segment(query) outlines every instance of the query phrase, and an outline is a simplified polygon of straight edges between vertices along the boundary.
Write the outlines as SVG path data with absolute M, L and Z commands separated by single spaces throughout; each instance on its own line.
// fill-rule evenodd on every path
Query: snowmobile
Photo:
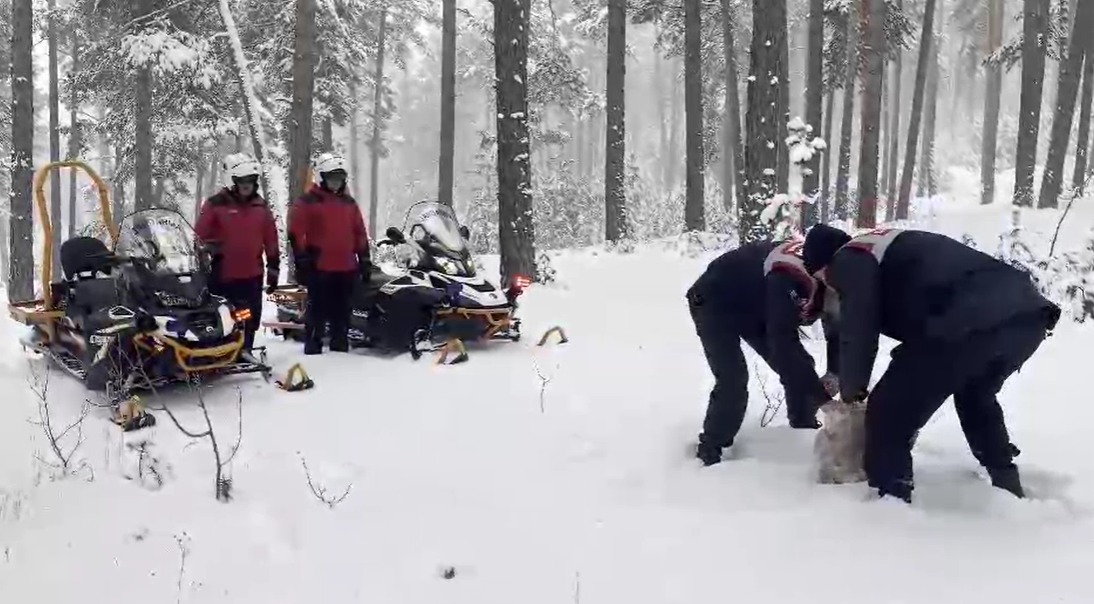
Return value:
M 41 353 L 93 391 L 105 392 L 111 406 L 117 407 L 137 391 L 227 374 L 260 373 L 268 380 L 270 372 L 263 350 L 256 350 L 262 359 L 241 359 L 244 337 L 243 322 L 250 316 L 247 309 L 235 310 L 224 298 L 210 294 L 207 287 L 209 257 L 196 248 L 193 230 L 180 213 L 161 209 L 138 211 L 127 216 L 114 227 L 104 187 L 100 187 L 101 226 L 113 244 L 112 251 L 99 237 L 75 236 L 62 243 L 59 251 L 62 279 L 53 281 L 51 261 L 42 262 L 42 284 L 49 284 L 44 299 L 10 304 L 12 317 L 32 327 L 22 342 L 25 348 Z M 52 257 L 51 226 L 40 183 L 36 197 L 45 236 L 46 258 Z M 56 167 L 80 167 L 90 174 L 98 187 L 102 181 L 80 162 L 52 163 L 38 172 L 39 183 Z
M 366 280 L 362 279 L 355 290 L 349 336 L 351 346 L 399 353 L 408 351 L 415 360 L 427 352 L 441 352 L 440 362 L 446 362 L 448 353 L 457 352 L 453 364 L 468 359 L 463 341 L 494 340 L 520 341 L 520 319 L 515 317 L 518 298 L 532 280 L 517 276 L 504 291 L 478 274 L 468 244 L 469 230 L 460 224 L 451 208 L 434 201 L 414 203 L 407 211 L 402 229 L 390 226 L 376 248 L 395 247 L 397 261 L 392 273 L 375 267 Z M 301 285 L 282 286 L 269 295 L 277 307 L 277 321 L 266 322 L 265 326 L 284 338 L 302 340 L 307 293 Z

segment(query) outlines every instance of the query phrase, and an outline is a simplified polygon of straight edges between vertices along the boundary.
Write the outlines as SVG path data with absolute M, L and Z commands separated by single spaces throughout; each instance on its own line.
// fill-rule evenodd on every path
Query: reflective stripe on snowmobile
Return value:
M 856 236 L 851 239 L 844 247 L 866 251 L 872 254 L 879 264 L 881 262 L 887 249 L 898 236 L 904 232 L 904 229 L 894 228 L 877 228 Z

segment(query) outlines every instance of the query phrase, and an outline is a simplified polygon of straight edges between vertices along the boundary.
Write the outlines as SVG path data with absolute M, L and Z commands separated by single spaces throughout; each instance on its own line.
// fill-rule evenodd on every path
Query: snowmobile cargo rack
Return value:
M 36 172 L 34 180 L 34 197 L 39 221 L 42 227 L 44 237 L 43 259 L 41 269 L 41 284 L 46 292 L 41 299 L 9 302 L 9 314 L 13 319 L 27 325 L 41 325 L 51 340 L 55 337 L 54 327 L 64 313 L 54 309 L 51 292 L 52 286 L 53 250 L 53 229 L 45 194 L 45 183 L 53 172 L 62 168 L 69 168 L 82 171 L 91 179 L 95 186 L 99 203 L 101 218 L 113 245 L 117 243 L 119 234 L 112 218 L 107 186 L 96 172 L 85 163 L 77 160 L 67 160 L 47 164 Z

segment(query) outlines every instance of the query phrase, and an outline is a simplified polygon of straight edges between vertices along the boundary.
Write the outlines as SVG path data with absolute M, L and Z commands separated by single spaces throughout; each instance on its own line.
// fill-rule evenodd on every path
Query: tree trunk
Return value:
M 789 55 L 789 42 L 786 0 L 778 0 L 772 7 L 767 9 L 775 13 L 771 16 L 780 15 L 782 36 L 779 44 L 780 58 L 777 69 L 779 101 L 778 122 L 778 142 L 777 146 L 778 154 L 776 193 L 789 193 L 790 160 L 789 155 L 789 148 L 786 142 L 789 135 L 788 124 L 790 117 Z
M 919 137 L 921 126 L 926 82 L 934 39 L 934 24 L 936 0 L 926 0 L 926 4 L 921 35 L 913 97 L 903 169 L 901 176 L 896 216 L 897 220 L 904 220 L 908 218 L 912 184 Z
M 134 210 L 138 211 L 154 207 L 153 158 L 154 135 L 152 129 L 153 108 L 152 101 L 152 75 L 149 65 L 138 66 L 134 86 L 135 127 L 134 140 L 135 155 L 134 170 Z M 151 12 L 150 4 L 152 0 L 137 0 L 139 18 Z
M 219 0 L 219 10 L 229 38 L 232 49 L 237 81 L 244 95 L 243 109 L 251 140 L 254 157 L 263 169 L 261 176 L 260 186 L 268 201 L 272 201 L 272 194 L 266 174 L 264 162 L 266 145 L 262 133 L 262 127 L 258 120 L 259 112 L 258 102 L 254 92 L 255 88 L 237 28 L 229 6 L 228 0 Z M 237 135 L 237 152 L 241 145 L 241 137 Z M 293 191 L 290 187 L 290 197 Z
M 48 14 L 47 21 L 49 112 L 49 155 L 51 163 L 60 161 L 60 119 L 59 96 L 58 38 L 54 15 L 56 7 L 55 0 L 48 0 L 47 5 Z M 50 218 L 52 229 L 52 258 L 46 260 L 52 262 L 52 275 L 61 276 L 60 256 L 59 251 L 62 239 L 63 227 L 62 183 L 61 170 L 53 170 L 50 176 Z
M 941 37 L 935 34 L 931 49 L 931 60 L 926 84 L 923 129 L 923 148 L 919 171 L 919 194 L 929 198 L 936 195 L 934 155 L 936 132 L 937 95 L 940 65 L 938 59 L 938 49 L 941 42 Z
M 835 215 L 837 219 L 848 219 L 849 189 L 849 176 L 851 160 L 851 147 L 853 143 L 853 131 L 855 90 L 859 60 L 859 49 L 860 13 L 862 2 L 869 0 L 850 0 L 848 6 L 849 11 L 846 55 L 846 68 L 843 91 L 843 114 L 841 120 L 841 137 L 836 180 Z
M 1034 176 L 1036 165 L 1045 64 L 1044 36 L 1047 35 L 1049 0 L 1024 0 L 1022 60 L 1022 78 L 1020 108 L 1016 154 L 1014 204 L 1021 206 L 1033 206 Z
M 357 92 L 356 82 L 352 80 L 349 83 L 349 90 L 352 105 L 349 114 L 348 137 L 349 135 L 349 148 L 348 155 L 349 167 L 348 180 L 356 186 L 358 186 L 360 173 L 359 168 L 359 137 L 358 130 L 360 126 L 359 114 L 360 108 Z M 363 189 L 356 189 L 358 192 L 363 191 Z
M 820 206 L 819 217 L 819 222 L 823 224 L 829 221 L 829 204 L 831 188 L 831 176 L 832 158 L 830 142 L 822 158 L 822 179 L 820 195 L 818 202 Z M 829 88 L 827 98 L 827 109 L 824 114 L 824 140 L 828 143 L 832 137 L 835 108 L 835 86 Z
M 529 143 L 527 69 L 531 0 L 494 0 L 494 35 L 497 117 L 497 152 L 499 237 L 501 280 L 505 288 L 518 276 L 536 277 L 533 211 L 531 191 L 530 147 Z
M 856 216 L 856 226 L 860 228 L 872 228 L 876 225 L 882 98 L 882 86 L 885 63 L 884 59 L 886 0 L 865 0 L 867 23 L 867 35 L 864 51 L 866 55 L 866 75 L 863 94 L 860 155 L 859 160 L 858 201 Z
M 700 0 L 684 0 L 685 30 L 685 80 L 684 91 L 685 95 L 686 147 L 686 198 L 684 215 L 685 231 L 700 231 L 705 230 L 703 116 L 702 81 L 701 4 Z
M 210 166 L 209 173 L 209 179 L 207 189 L 211 195 L 219 191 L 220 185 L 219 179 L 220 177 L 220 159 L 215 157 Z M 218 144 L 214 149 L 215 155 L 220 156 L 220 145 Z
M 626 53 L 626 27 L 627 9 L 626 0 L 608 0 L 608 25 L 606 87 L 605 178 L 605 235 L 607 241 L 614 242 L 626 237 L 625 194 L 625 75 Z
M 890 126 L 892 122 L 891 117 L 893 100 L 892 95 L 892 76 L 888 68 L 888 62 L 884 62 L 882 71 L 881 96 L 881 132 L 879 153 L 880 163 L 878 194 L 879 201 L 885 201 L 885 208 L 889 205 L 885 196 L 889 188 L 889 184 L 887 180 L 890 159 L 889 152 L 892 135 Z
M 760 222 L 760 215 L 766 205 L 778 192 L 777 168 L 780 146 L 785 146 L 785 139 L 779 140 L 781 114 L 779 81 L 775 81 L 781 72 L 782 50 L 786 33 L 785 0 L 753 0 L 753 36 L 750 49 L 750 75 L 748 82 L 747 138 L 750 142 L 746 148 L 746 169 L 749 186 L 749 196 L 746 202 L 741 204 L 740 225 L 740 243 L 755 241 L 769 236 L 769 226 Z
M 334 153 L 335 149 L 333 139 L 333 121 L 331 117 L 325 117 L 322 122 L 322 134 L 324 151 Z
M 678 181 L 680 161 L 680 134 L 683 130 L 680 123 L 682 114 L 681 105 L 681 96 L 675 83 L 680 72 L 680 63 L 678 59 L 671 62 L 673 68 L 671 78 L 674 84 L 671 88 L 671 115 L 669 121 L 669 155 L 665 160 L 668 167 L 668 191 L 673 192 Z
M 892 95 L 891 111 L 889 127 L 887 172 L 886 179 L 887 184 L 886 191 L 887 205 L 886 220 L 892 221 L 896 214 L 898 183 L 897 175 L 900 158 L 899 152 L 901 136 L 902 86 L 904 77 L 903 68 L 903 49 L 898 49 L 893 63 L 892 80 L 890 88 Z M 902 5 L 898 0 L 898 6 Z
M 195 166 L 196 171 L 195 178 L 195 202 L 193 215 L 196 222 L 200 214 L 201 208 L 204 201 L 204 183 L 206 167 L 206 161 L 204 156 L 200 153 Z
M 68 151 L 69 159 L 76 159 L 80 154 L 82 146 L 82 132 L 78 116 L 78 106 L 74 92 L 69 98 L 69 115 L 70 129 Z M 78 224 L 77 216 L 78 212 L 78 199 L 77 174 L 76 170 L 69 170 L 69 205 L 68 238 L 75 237 Z M 73 29 L 71 33 L 71 61 L 70 84 L 80 69 L 79 54 L 79 39 L 77 31 Z
M 806 103 L 807 122 L 815 131 L 820 128 L 823 117 L 823 74 L 824 60 L 823 56 L 824 38 L 824 0 L 810 0 L 808 35 Z M 813 158 L 804 167 L 802 190 L 806 198 L 813 201 L 804 206 L 802 221 L 802 228 L 808 228 L 817 222 L 817 206 L 822 196 L 818 194 L 821 163 L 821 154 L 814 154 Z
M 1083 65 L 1087 37 L 1094 31 L 1094 3 L 1088 1 L 1077 5 L 1075 17 L 1075 28 L 1069 42 L 1068 55 L 1060 65 L 1056 101 L 1056 108 L 1053 118 L 1049 145 L 1040 189 L 1039 208 L 1056 208 L 1061 190 L 1064 171 L 1064 165 L 1074 119 L 1074 113 Z
M 987 67 L 987 81 L 985 93 L 984 128 L 982 139 L 981 160 L 982 204 L 987 205 L 994 203 L 995 193 L 995 175 L 997 154 L 998 128 L 1001 101 L 1003 74 L 1001 65 L 995 64 Z M 988 31 L 987 50 L 989 54 L 996 52 L 1001 45 L 1005 19 L 1005 8 L 1002 0 L 988 0 Z
M 375 239 L 378 210 L 379 186 L 379 163 L 382 145 L 382 138 L 384 119 L 383 99 L 384 83 L 384 68 L 388 9 L 385 4 L 381 9 L 379 20 L 379 34 L 378 38 L 374 82 L 373 129 L 369 144 L 370 152 L 370 180 L 368 229 L 371 237 Z
M 23 301 L 32 299 L 34 294 L 34 225 L 32 196 L 34 137 L 33 88 L 33 0 L 12 0 L 11 74 L 12 108 L 11 114 L 12 140 L 11 170 L 10 221 L 9 241 L 10 259 L 8 286 L 8 301 Z
M 1084 59 L 1082 77 L 1082 89 L 1081 112 L 1077 138 L 1076 155 L 1072 182 L 1077 196 L 1081 196 L 1085 194 L 1086 187 L 1085 176 L 1088 163 L 1089 141 L 1092 104 L 1094 97 L 1094 58 L 1089 42 L 1084 51 Z
M 112 192 L 111 196 L 112 202 L 112 219 L 116 227 L 120 224 L 126 213 L 126 182 L 121 178 L 120 167 L 124 159 L 124 147 L 121 143 L 114 145 L 114 167 L 112 173 Z
M 314 70 L 316 61 L 315 40 L 315 0 L 296 0 L 294 49 L 292 72 L 292 102 L 288 128 L 289 162 L 289 198 L 295 198 L 303 194 L 307 186 L 307 175 L 309 170 L 311 149 L 313 112 Z
M 457 0 L 443 0 L 442 53 L 440 154 L 438 200 L 448 206 L 453 206 L 455 134 L 455 106 L 456 102 L 455 83 L 456 59 L 456 42 L 457 38 L 456 21 Z
M 672 91 L 674 87 L 665 85 L 663 70 L 664 60 L 659 51 L 654 50 L 653 73 L 657 98 L 658 126 L 659 144 L 658 148 L 659 166 L 659 175 L 662 193 L 668 193 L 669 169 L 668 159 L 671 157 L 669 147 L 669 119 L 666 98 L 666 91 Z M 581 145 L 580 138 L 583 131 L 579 124 L 577 128 L 577 134 L 579 153 Z M 579 154 L 579 165 L 582 160 Z
M 738 204 L 742 204 L 747 197 L 747 192 L 743 148 L 741 141 L 741 111 L 738 87 L 740 79 L 737 63 L 735 33 L 736 15 L 731 0 L 722 0 L 723 28 L 723 48 L 727 83 L 725 93 L 726 109 L 724 131 L 726 139 L 724 146 L 724 169 L 729 171 L 726 177 L 727 182 L 733 182 L 735 188 L 726 192 L 727 203 L 730 194 L 735 196 Z

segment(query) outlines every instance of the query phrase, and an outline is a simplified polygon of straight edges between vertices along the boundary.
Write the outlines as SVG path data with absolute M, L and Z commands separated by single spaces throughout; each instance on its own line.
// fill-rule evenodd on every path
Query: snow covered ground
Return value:
M 1087 404 L 1092 327 L 1063 326 L 1001 394 L 1032 500 L 1020 501 L 994 489 L 979 475 L 949 404 L 925 428 L 916 448 L 917 499 L 913 507 L 870 500 L 864 485 L 836 487 L 813 484 L 810 474 L 812 434 L 787 429 L 783 411 L 766 429 L 759 426 L 766 399 L 757 382 L 736 459 L 707 469 L 689 457 L 711 383 L 682 295 L 714 253 L 691 256 L 676 246 L 652 244 L 626 255 L 585 250 L 556 255 L 559 284 L 532 288 L 524 305 L 526 343 L 472 350 L 471 362 L 452 367 L 359 355 L 328 355 L 305 363 L 318 387 L 303 393 L 282 393 L 255 377 L 220 382 L 207 398 L 218 435 L 230 445 L 236 434 L 236 388 L 243 394 L 241 450 L 230 468 L 235 499 L 225 504 L 213 499 L 213 460 L 207 442 L 192 444 L 160 412 L 152 449 L 165 484 L 126 479 L 130 457 L 103 410 L 92 408 L 76 458 L 90 469 L 57 481 L 36 458 L 51 459 L 37 426 L 38 402 L 27 387 L 29 372 L 44 370 L 14 344 L 20 326 L 4 321 L 0 334 L 0 602 L 327 602 L 531 604 L 560 602 L 654 604 L 741 600 L 752 602 L 1094 602 L 1094 584 L 1085 574 L 1094 558 L 1094 409 Z M 918 225 L 959 235 L 968 231 L 987 249 L 1010 223 L 1008 209 L 948 201 L 935 212 L 920 212 Z M 84 392 L 68 378 L 55 373 L 48 390 L 57 424 L 79 413 Z M 1077 248 L 1094 214 L 1094 203 L 1086 201 L 1069 220 L 1060 246 Z M 528 340 L 556 322 L 567 328 L 569 345 L 537 349 Z M 271 341 L 271 360 L 281 369 L 303 358 L 297 346 Z M 170 403 L 191 430 L 199 428 L 200 412 L 180 393 Z M 1023 217 L 1031 233 L 1052 233 L 1054 212 Z M 312 495 L 301 459 L 306 460 L 314 488 L 345 499 L 330 507 Z M 778 383 L 762 364 L 758 373 L 775 392 Z M 823 346 L 809 344 L 822 363 Z

